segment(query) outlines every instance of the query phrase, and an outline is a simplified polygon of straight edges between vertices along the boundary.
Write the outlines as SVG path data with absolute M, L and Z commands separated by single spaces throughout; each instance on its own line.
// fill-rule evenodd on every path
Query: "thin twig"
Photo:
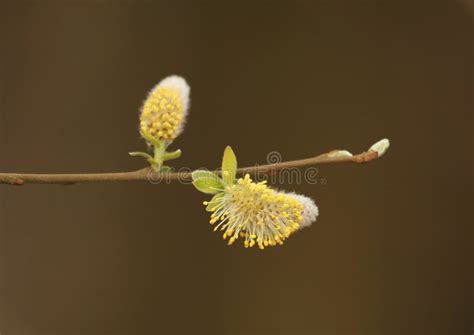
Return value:
M 0 173 L 0 184 L 7 184 L 20 186 L 26 184 L 55 184 L 66 185 L 80 183 L 107 182 L 146 181 L 151 181 L 155 182 L 160 180 L 173 181 L 187 181 L 191 180 L 191 172 L 182 172 L 158 173 L 149 168 L 145 168 L 139 170 L 127 172 L 101 173 L 55 174 L 2 173 Z M 261 174 L 271 174 L 284 169 L 299 168 L 321 164 L 336 163 L 365 163 L 373 160 L 381 156 L 389 146 L 388 140 L 381 140 L 375 144 L 367 151 L 357 155 L 352 155 L 348 151 L 336 150 L 310 158 L 298 160 L 275 163 L 276 164 L 257 165 L 250 167 L 239 168 L 237 173 L 241 174 L 248 173 L 252 175 Z

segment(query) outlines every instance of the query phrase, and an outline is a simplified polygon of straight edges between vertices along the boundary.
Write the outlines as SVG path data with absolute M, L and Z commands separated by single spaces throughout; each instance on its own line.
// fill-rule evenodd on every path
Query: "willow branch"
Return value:
M 52 174 L 7 173 L 0 173 L 0 184 L 20 185 L 29 184 L 57 184 L 64 185 L 80 183 L 109 182 L 154 181 L 164 180 L 169 181 L 191 181 L 191 171 L 181 172 L 158 173 L 149 168 L 145 168 L 140 170 L 125 172 L 101 173 Z M 335 150 L 313 157 L 304 159 L 247 167 L 239 168 L 237 173 L 241 174 L 262 175 L 275 173 L 281 170 L 293 168 L 300 168 L 322 164 L 337 163 L 364 163 L 369 162 L 383 155 L 389 146 L 389 141 L 385 139 L 376 143 L 367 151 L 354 155 L 347 151 L 343 150 Z

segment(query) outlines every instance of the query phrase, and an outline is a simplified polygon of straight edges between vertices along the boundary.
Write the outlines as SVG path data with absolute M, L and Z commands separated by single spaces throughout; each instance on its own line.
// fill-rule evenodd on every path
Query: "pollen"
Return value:
M 247 173 L 244 178 L 239 178 L 236 184 L 227 186 L 222 197 L 215 199 L 210 221 L 214 226 L 214 231 L 221 230 L 224 239 L 229 238 L 228 242 L 229 246 L 242 237 L 244 247 L 249 248 L 256 246 L 260 249 L 283 244 L 288 237 L 300 228 L 303 223 L 304 204 L 298 198 L 286 193 L 276 191 L 268 187 L 265 182 L 254 182 Z M 207 205 L 208 201 L 203 203 Z
M 159 140 L 171 142 L 179 135 L 183 128 L 189 102 L 189 87 L 183 78 L 175 76 L 171 76 L 161 81 L 149 94 L 143 105 L 140 117 L 140 130 Z

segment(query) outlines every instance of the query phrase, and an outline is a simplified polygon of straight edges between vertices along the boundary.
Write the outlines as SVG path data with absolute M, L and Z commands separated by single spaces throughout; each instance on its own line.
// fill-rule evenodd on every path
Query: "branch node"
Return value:
M 25 184 L 25 181 L 24 180 L 20 178 L 17 178 L 12 181 L 12 185 L 21 186 Z

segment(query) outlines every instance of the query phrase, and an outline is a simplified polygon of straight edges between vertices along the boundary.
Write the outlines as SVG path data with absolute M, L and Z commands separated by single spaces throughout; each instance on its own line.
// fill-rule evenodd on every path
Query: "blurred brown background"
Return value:
M 0 7 L 1 42 L 0 57 L 0 172 L 87 172 L 141 169 L 143 162 L 126 153 L 145 148 L 137 133 L 138 109 L 147 91 L 164 76 L 175 73 L 185 76 L 192 86 L 192 107 L 186 130 L 172 146 L 185 152 L 174 166 L 217 167 L 225 145 L 232 144 L 242 166 L 265 161 L 268 152 L 277 150 L 286 159 L 299 159 L 340 147 L 359 153 L 381 138 L 389 137 L 393 146 L 384 158 L 370 164 L 319 166 L 319 175 L 327 184 L 277 186 L 314 197 L 322 212 L 316 225 L 290 238 L 284 246 L 263 251 L 226 246 L 220 235 L 213 233 L 201 204 L 206 197 L 185 184 L 153 185 L 146 183 L 94 184 L 70 186 L 0 186 L 0 285 L 0 334 L 79 334 L 470 334 L 474 332 L 472 279 L 473 129 L 473 17 L 467 4 L 454 1 L 297 1 L 169 1 L 153 2 L 105 1 L 35 2 L 2 1 Z

